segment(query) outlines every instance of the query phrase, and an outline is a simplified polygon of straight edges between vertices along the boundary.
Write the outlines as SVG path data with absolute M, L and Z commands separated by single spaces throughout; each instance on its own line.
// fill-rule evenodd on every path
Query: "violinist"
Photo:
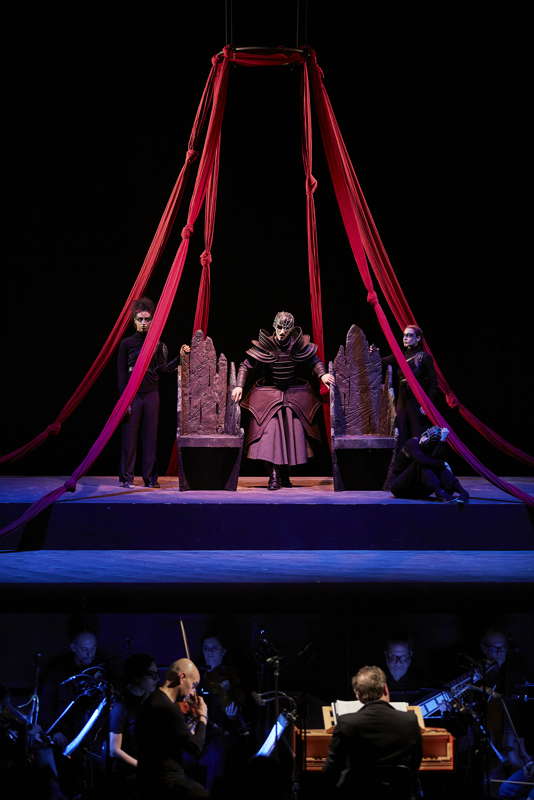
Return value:
M 188 754 L 199 757 L 204 747 L 208 710 L 202 697 L 196 691 L 200 678 L 199 671 L 193 662 L 185 657 L 172 663 L 167 671 L 163 685 L 156 689 L 141 706 L 137 719 L 138 764 L 137 773 L 140 795 L 143 800 L 172 800 L 210 797 L 202 785 L 189 777 L 184 770 L 184 755 Z M 194 709 L 197 718 L 194 727 L 186 721 L 185 705 L 188 701 L 187 713 Z
M 201 687 L 206 696 L 212 722 L 216 722 L 221 727 L 231 732 L 238 733 L 246 733 L 247 726 L 243 718 L 242 713 L 245 696 L 240 684 L 239 676 L 227 658 L 227 650 L 222 643 L 220 637 L 213 635 L 206 635 L 202 641 L 202 649 L 205 665 L 202 671 L 202 678 Z
M 204 662 L 201 672 L 201 690 L 208 706 L 210 718 L 207 733 L 206 746 L 199 765 L 204 769 L 206 786 L 213 793 L 221 789 L 224 777 L 230 775 L 234 763 L 242 763 L 244 758 L 248 757 L 253 746 L 250 730 L 244 715 L 246 695 L 242 687 L 238 673 L 232 664 L 227 650 L 219 636 L 213 633 L 209 633 L 202 638 L 202 651 Z

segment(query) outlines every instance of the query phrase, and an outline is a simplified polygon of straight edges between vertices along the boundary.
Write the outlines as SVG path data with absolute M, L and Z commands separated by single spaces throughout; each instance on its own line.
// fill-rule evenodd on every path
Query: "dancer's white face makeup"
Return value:
M 403 343 L 404 347 L 412 347 L 416 345 L 420 340 L 420 338 L 412 328 L 406 328 L 403 333 Z
M 136 314 L 134 318 L 134 322 L 137 332 L 144 333 L 148 331 L 150 324 L 152 320 L 152 316 L 149 312 L 145 311 L 141 311 Z

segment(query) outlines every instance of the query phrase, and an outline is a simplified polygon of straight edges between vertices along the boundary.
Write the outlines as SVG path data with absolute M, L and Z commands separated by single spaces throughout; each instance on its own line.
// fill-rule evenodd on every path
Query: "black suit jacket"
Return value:
M 421 735 L 415 713 L 398 711 L 385 701 L 379 700 L 365 704 L 358 712 L 341 716 L 334 731 L 331 745 L 324 771 L 328 780 L 344 790 L 360 788 L 373 781 L 376 768 L 399 765 L 406 766 L 415 774 L 420 764 L 422 755 L 421 744 Z

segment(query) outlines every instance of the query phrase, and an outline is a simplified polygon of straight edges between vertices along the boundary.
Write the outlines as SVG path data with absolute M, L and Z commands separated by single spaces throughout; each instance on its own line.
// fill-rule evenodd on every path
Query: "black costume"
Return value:
M 403 676 L 398 679 L 395 679 L 386 664 L 383 668 L 386 675 L 386 681 L 389 691 L 390 698 L 392 702 L 407 702 L 411 705 L 417 704 L 413 701 L 417 696 L 421 696 L 425 691 L 426 683 L 422 674 L 411 665 Z
M 398 448 L 402 447 L 405 441 L 411 437 L 420 435 L 428 426 L 428 418 L 421 412 L 420 405 L 409 387 L 406 378 L 397 369 L 398 379 L 396 410 L 396 420 L 395 425 L 398 430 Z M 404 349 L 404 355 L 414 375 L 430 399 L 434 402 L 437 396 L 437 380 L 432 357 L 422 349 L 422 344 Z M 384 364 L 396 367 L 396 361 L 392 355 L 383 359 Z
M 333 734 L 330 750 L 324 770 L 326 778 L 333 783 L 348 797 L 371 797 L 375 795 L 365 793 L 372 792 L 377 778 L 383 768 L 404 767 L 409 771 L 409 777 L 415 777 L 422 758 L 421 737 L 416 716 L 411 712 L 398 711 L 385 701 L 377 700 L 365 704 L 359 711 L 341 716 Z
M 126 689 L 120 700 L 114 703 L 111 709 L 109 723 L 109 733 L 122 734 L 121 749 L 133 758 L 138 759 L 137 734 L 137 716 L 143 700 L 143 695 L 134 695 Z M 120 758 L 114 758 L 112 763 L 113 773 L 113 795 L 118 799 L 136 797 L 136 768 Z
M 167 346 L 159 341 L 151 362 L 131 405 L 131 413 L 125 417 L 122 428 L 122 441 L 120 471 L 119 479 L 121 483 L 133 483 L 139 428 L 141 428 L 142 454 L 142 473 L 145 485 L 154 485 L 157 481 L 157 472 L 156 457 L 159 410 L 159 374 L 175 371 L 179 362 L 179 356 L 169 362 Z M 126 386 L 145 340 L 146 334 L 137 332 L 135 334 L 122 340 L 118 352 L 118 387 L 121 394 Z
M 171 800 L 171 798 L 207 798 L 209 795 L 201 785 L 187 776 L 183 766 L 183 754 L 188 753 L 196 757 L 200 756 L 205 741 L 206 725 L 199 720 L 193 733 L 188 729 L 184 716 L 177 705 L 161 689 L 157 689 L 141 706 L 137 720 L 138 765 L 138 782 L 143 800 Z
M 390 477 L 390 490 L 394 496 L 405 498 L 424 499 L 435 493 L 439 499 L 451 499 L 453 493 L 457 492 L 463 500 L 468 500 L 468 494 L 445 461 L 446 448 L 443 442 L 429 442 L 427 446 L 420 444 L 418 437 L 411 437 L 395 455 Z
M 237 379 L 237 386 L 243 388 L 250 372 L 255 369 L 261 374 L 241 404 L 252 414 L 247 434 L 248 458 L 261 459 L 276 465 L 292 465 L 305 462 L 313 454 L 308 439 L 319 439 L 319 429 L 313 421 L 320 404 L 320 400 L 305 377 L 313 373 L 319 378 L 326 373 L 324 365 L 317 356 L 317 346 L 311 342 L 309 335 L 303 335 L 301 328 L 295 327 L 285 341 L 279 342 L 274 335 L 263 329 L 259 331 L 259 337 L 246 352 L 248 357 L 240 364 Z

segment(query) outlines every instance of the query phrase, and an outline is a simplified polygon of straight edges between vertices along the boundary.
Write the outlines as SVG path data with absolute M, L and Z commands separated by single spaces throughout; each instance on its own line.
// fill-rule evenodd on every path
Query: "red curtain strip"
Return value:
M 229 48 L 225 48 L 224 54 L 214 58 L 213 99 L 206 138 L 185 226 L 182 231 L 182 239 L 157 306 L 151 327 L 126 387 L 99 436 L 82 462 L 64 484 L 38 500 L 19 518 L 4 528 L 0 534 L 8 533 L 28 522 L 58 499 L 67 491 L 74 491 L 77 482 L 88 470 L 102 451 L 119 424 L 138 389 L 150 362 L 169 314 L 182 274 L 191 235 L 211 180 L 215 191 L 221 128 L 226 97 L 229 65 L 231 61 L 248 65 L 259 65 L 250 57 L 242 58 Z M 441 427 L 450 427 L 423 390 L 410 369 L 380 305 L 372 280 L 367 259 L 372 260 L 365 247 L 359 224 L 364 217 L 364 208 L 359 197 L 360 189 L 324 84 L 322 72 L 312 51 L 310 59 L 312 82 L 320 128 L 337 200 L 356 263 L 381 328 L 408 384 L 430 420 Z M 311 170 L 311 142 L 307 138 L 311 111 L 309 89 L 303 88 L 304 127 L 303 154 L 306 177 L 309 259 L 312 305 L 320 300 L 320 282 L 313 284 L 319 274 L 319 268 L 314 208 L 310 202 L 316 185 Z M 495 475 L 481 463 L 451 429 L 449 440 L 453 448 L 477 472 L 503 491 L 530 505 L 534 505 L 534 498 Z M 387 288 L 386 301 L 400 313 L 405 295 L 395 294 L 392 277 L 384 270 L 380 277 Z M 291 63 L 278 54 L 261 57 L 261 65 Z M 322 317 L 314 318 L 314 336 L 322 334 Z M 374 251 L 367 240 L 368 249 L 374 256 L 380 249 L 378 242 L 373 239 Z M 214 194 L 211 224 L 214 220 L 215 200 Z M 304 87 L 309 79 L 305 70 Z
M 221 133 L 219 130 L 219 137 L 217 142 L 213 164 L 207 187 L 205 206 L 204 249 L 200 257 L 201 269 L 201 277 L 198 296 L 193 328 L 193 333 L 198 330 L 202 330 L 206 336 L 208 329 L 211 294 L 211 277 L 212 249 L 216 209 L 220 156 L 220 139 Z
M 479 474 L 502 490 L 529 505 L 534 505 L 534 498 L 515 486 L 495 475 L 464 445 L 425 393 L 409 367 L 393 333 L 375 292 L 367 260 L 364 244 L 360 235 L 358 220 L 361 216 L 362 211 L 354 181 L 354 169 L 349 157 L 324 84 L 322 71 L 316 61 L 315 54 L 312 54 L 311 63 L 312 82 L 320 129 L 337 200 L 345 228 L 359 271 L 368 294 L 368 301 L 373 307 L 382 330 L 399 366 L 416 398 L 433 424 L 449 428 L 450 432 L 448 440 L 455 451 Z
M 404 329 L 408 324 L 416 324 L 416 318 L 401 287 L 379 234 L 338 127 L 335 134 L 337 143 L 341 150 L 351 184 L 355 194 L 355 219 L 370 265 L 388 304 L 400 328 Z M 447 381 L 428 344 L 424 342 L 425 348 L 434 359 L 439 386 L 450 408 L 457 408 L 462 417 L 480 434 L 495 447 L 509 456 L 534 467 L 534 457 L 511 444 L 478 418 L 465 406 L 460 402 Z M 329 115 L 336 120 L 329 99 L 325 96 Z M 311 58 L 316 69 L 319 69 L 314 53 Z
M 170 269 L 166 282 L 156 308 L 153 320 L 127 385 L 122 393 L 101 432 L 83 460 L 64 484 L 41 498 L 30 506 L 22 515 L 0 531 L 0 535 L 7 534 L 30 521 L 63 495 L 67 491 L 74 491 L 78 481 L 89 469 L 106 445 L 123 418 L 138 389 L 150 363 L 167 319 L 179 285 L 194 225 L 204 202 L 208 182 L 216 152 L 223 116 L 227 89 L 228 67 L 228 59 L 217 59 L 214 81 L 213 102 L 206 138 L 190 203 L 186 224 L 181 232 L 182 240 Z
M 116 322 L 97 357 L 80 384 L 53 422 L 33 439 L 11 452 L 0 457 L 0 464 L 20 459 L 44 443 L 50 435 L 60 433 L 62 425 L 71 415 L 89 392 L 108 362 L 131 321 L 131 309 L 133 301 L 142 295 L 167 241 L 182 201 L 185 187 L 191 164 L 197 157 L 197 153 L 199 138 L 205 127 L 206 119 L 212 103 L 216 64 L 214 60 L 198 107 L 189 139 L 185 161 L 179 174 L 141 268 Z
M 314 194 L 317 188 L 317 181 L 312 173 L 313 163 L 313 135 L 310 92 L 307 62 L 303 62 L 302 89 L 302 155 L 305 177 L 307 241 L 308 267 L 312 324 L 312 339 L 318 346 L 318 354 L 321 360 L 325 362 L 324 334 L 322 310 L 322 301 L 320 267 L 315 204 Z M 321 383 L 320 388 L 324 421 L 327 438 L 330 442 L 330 418 L 329 391 L 328 387 Z

